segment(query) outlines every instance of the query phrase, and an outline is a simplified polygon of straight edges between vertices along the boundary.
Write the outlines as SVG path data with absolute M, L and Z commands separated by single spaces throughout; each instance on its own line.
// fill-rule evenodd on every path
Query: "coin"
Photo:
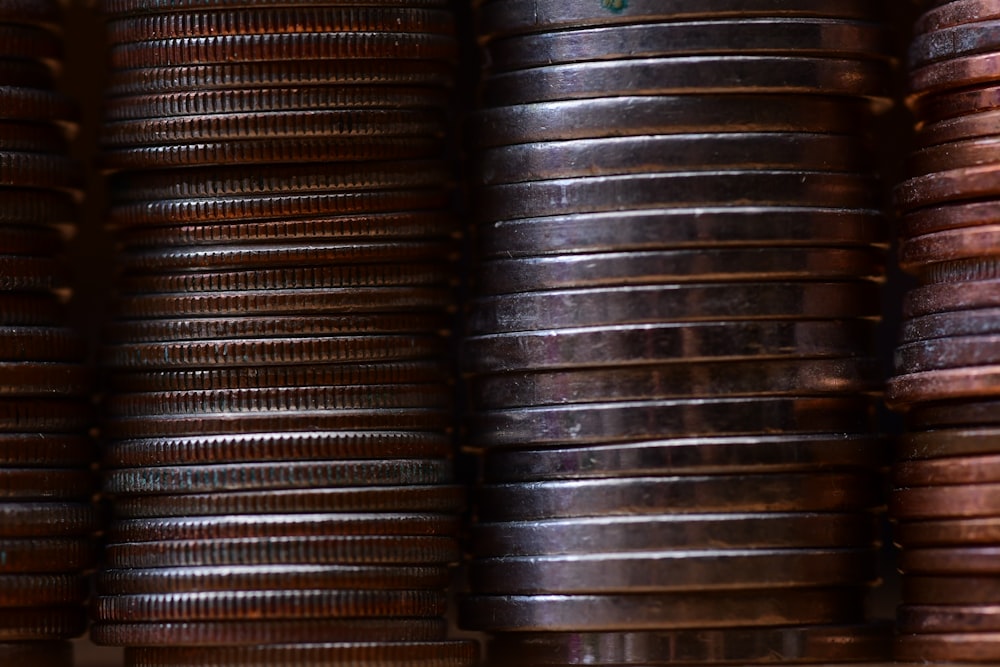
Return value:
M 996 660 L 1000 652 L 1000 637 L 995 633 L 974 632 L 968 633 L 919 634 L 899 635 L 895 638 L 894 652 L 895 659 L 903 661 L 914 660 L 924 661 L 931 660 L 946 660 L 987 662 Z
M 996 29 L 1000 24 L 996 21 L 988 20 L 988 16 L 980 16 L 975 21 L 949 26 L 940 26 L 930 31 L 915 35 L 910 44 L 908 52 L 910 66 L 916 68 L 938 61 L 962 57 L 978 53 L 995 51 L 1000 47 L 1000 43 L 996 39 Z
M 0 609 L 0 641 L 10 642 L 19 641 L 42 641 L 47 643 L 56 640 L 62 640 L 80 636 L 87 629 L 87 615 L 82 606 L 75 607 L 35 608 L 22 608 Z
M 37 642 L 8 642 L 0 644 L 0 659 L 9 664 L 31 664 L 40 667 L 73 667 L 73 646 L 67 641 L 49 641 Z
M 982 633 L 987 632 L 996 632 L 999 626 L 997 616 L 1000 612 L 1000 608 L 992 605 L 901 605 L 897 609 L 897 623 L 901 633 L 940 634 L 970 632 Z
M 946 509 L 941 515 L 930 514 L 925 517 L 915 517 L 934 519 L 917 521 L 902 521 L 897 525 L 896 532 L 897 541 L 902 544 L 916 546 L 968 546 L 974 544 L 997 544 L 1000 525 L 995 512 L 987 511 L 984 517 L 975 517 L 967 518 L 960 513 L 949 517 Z M 957 493 L 950 499 L 957 507 L 973 508 L 962 493 Z M 984 505 L 989 502 L 989 492 L 993 489 L 988 489 L 984 496 Z M 973 488 L 969 490 L 973 493 L 981 489 Z M 901 519 L 908 519 L 912 517 L 900 516 Z M 969 511 L 968 515 L 974 515 L 975 511 Z
M 912 574 L 903 578 L 902 601 L 906 604 L 928 604 L 965 605 L 988 604 L 996 599 L 996 580 L 988 577 L 936 576 L 916 576 Z
M 1000 552 L 997 548 L 988 546 L 970 546 L 964 547 L 930 548 L 909 548 L 901 551 L 899 569 L 906 574 L 945 575 L 988 575 L 996 572 L 996 557 Z
M 955 456 L 1000 453 L 1000 429 L 984 428 L 980 429 L 945 429 L 908 433 L 899 439 L 896 449 L 896 456 L 900 459 L 932 459 L 943 456 Z
M 89 587 L 88 578 L 82 575 L 50 574 L 19 574 L 0 574 L 0 606 L 8 608 L 19 608 L 35 606 L 39 608 L 65 606 L 82 603 L 86 600 Z
M 478 645 L 471 641 L 420 642 L 352 643 L 281 644 L 270 646 L 249 646 L 210 648 L 195 647 L 187 648 L 134 648 L 125 650 L 132 667 L 180 667 L 192 664 L 216 665 L 220 667 L 321 667 L 336 663 L 376 665 L 383 667 L 401 667 L 405 665 L 430 663 L 444 667 L 470 667 L 476 664 L 479 656 Z
M 996 469 L 1000 461 L 1000 456 L 982 455 L 984 456 L 959 457 L 953 456 L 943 460 L 907 461 L 898 463 L 894 469 L 894 480 L 896 484 L 903 487 L 936 485 L 969 484 L 1000 482 L 1000 470 Z

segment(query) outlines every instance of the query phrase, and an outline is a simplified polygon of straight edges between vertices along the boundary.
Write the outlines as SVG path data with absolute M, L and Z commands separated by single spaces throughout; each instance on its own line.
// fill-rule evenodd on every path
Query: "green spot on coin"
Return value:
M 620 13 L 627 8 L 628 0 L 601 0 L 602 7 L 614 13 Z

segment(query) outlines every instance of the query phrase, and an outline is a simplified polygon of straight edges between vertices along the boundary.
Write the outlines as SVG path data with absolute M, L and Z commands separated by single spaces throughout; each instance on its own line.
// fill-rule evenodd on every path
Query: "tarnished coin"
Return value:
M 963 633 L 901 634 L 896 636 L 894 644 L 894 657 L 900 661 L 951 661 L 974 662 L 992 662 L 1000 659 L 1000 633 L 992 632 L 972 632 Z
M 74 536 L 83 536 L 97 531 L 101 524 L 99 514 L 94 506 L 84 503 L 71 503 L 47 501 L 43 502 L 0 502 L 0 538 L 16 537 L 51 538 Z
M 64 574 L 70 572 L 79 572 L 91 569 L 98 561 L 98 550 L 90 539 L 92 530 L 77 537 L 17 537 L 0 539 L 0 549 L 3 549 L 4 558 L 0 571 L 5 575 L 44 574 Z M 52 530 L 51 535 L 59 535 L 58 530 Z M 29 600 L 24 606 L 36 605 Z
M 911 518 L 932 519 L 915 521 L 905 520 L 898 523 L 896 529 L 896 542 L 908 546 L 922 546 L 962 548 L 974 545 L 990 546 L 1000 543 L 1000 514 L 993 510 L 987 511 L 984 517 L 969 517 L 953 510 L 950 518 L 946 510 L 936 515 L 928 513 L 922 517 L 916 516 Z M 967 505 L 969 498 L 960 493 L 956 493 L 953 501 L 955 505 L 961 507 L 964 501 Z M 986 503 L 990 501 L 989 489 L 984 494 Z M 900 514 L 901 520 L 910 518 Z M 981 489 L 971 488 L 973 492 Z
M 970 605 L 989 604 L 997 599 L 997 580 L 991 577 L 935 576 L 918 576 L 910 574 L 902 579 L 902 599 L 904 604 L 919 604 Z
M 424 642 L 404 641 L 396 642 L 285 644 L 212 648 L 208 647 L 132 648 L 126 649 L 126 658 L 133 667 L 186 667 L 192 664 L 211 665 L 215 667 L 324 667 L 331 664 L 362 664 L 374 667 L 402 667 L 430 664 L 446 667 L 473 667 L 479 661 L 479 647 L 474 641 L 449 641 Z
M 897 609 L 897 625 L 901 633 L 939 634 L 968 632 L 983 633 L 1000 632 L 1000 606 L 992 605 L 899 605 Z
M 81 604 L 86 600 L 89 590 L 89 578 L 80 574 L 22 574 L 0 574 L 0 607 L 12 608 L 37 607 L 55 607 Z
M 966 547 L 922 548 L 905 548 L 900 553 L 898 568 L 907 575 L 953 575 L 976 576 L 997 574 L 997 557 L 1000 553 L 1000 547 L 975 545 Z
M 1000 429 L 995 428 L 944 429 L 925 431 L 917 431 L 905 434 L 898 439 L 895 450 L 898 459 L 934 459 L 942 457 L 989 454 L 1000 454 Z
M 893 490 L 890 497 L 890 508 L 897 519 L 923 519 L 953 517 L 1000 516 L 1000 484 L 979 484 L 974 485 L 936 486 L 901 488 Z
M 985 16 L 980 15 L 977 20 L 949 26 L 940 26 L 930 31 L 915 35 L 911 41 L 908 52 L 910 66 L 915 69 L 938 61 L 957 58 L 983 52 L 994 52 L 1000 49 L 1000 42 L 997 38 L 1000 21 L 990 20 L 988 11 Z
M 26 641 L 24 642 L 10 642 L 0 643 L 0 659 L 6 664 L 29 664 L 38 667 L 73 667 L 73 646 L 67 641 Z
M 73 638 L 82 635 L 87 627 L 87 613 L 82 605 L 51 608 L 0 608 L 0 641 L 9 642 L 22 641 L 39 642 L 48 642 Z
M 902 487 L 949 485 L 964 484 L 1000 483 L 1000 455 L 963 456 L 953 456 L 943 459 L 899 462 L 894 468 L 893 475 L 895 484 Z

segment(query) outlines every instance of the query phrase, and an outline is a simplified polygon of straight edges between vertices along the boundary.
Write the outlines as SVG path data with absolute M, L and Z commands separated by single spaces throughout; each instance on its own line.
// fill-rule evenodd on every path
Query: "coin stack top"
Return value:
M 886 454 L 869 421 L 879 383 L 870 340 L 878 306 L 885 234 L 866 129 L 873 112 L 883 108 L 890 62 L 885 55 L 885 29 L 870 3 L 816 2 L 581 2 L 486 0 L 475 7 L 485 66 L 481 111 L 474 117 L 476 218 L 480 253 L 463 357 L 472 407 L 468 447 L 482 457 L 463 616 L 466 627 L 493 633 L 489 660 L 496 665 L 642 664 L 877 661 L 887 654 L 886 628 L 864 625 L 860 602 L 876 575 L 872 509 L 880 505 L 878 473 Z
M 909 425 L 899 447 L 891 503 L 903 577 L 903 603 L 898 609 L 896 655 L 906 661 L 983 662 L 1000 658 L 995 609 L 1000 596 L 994 558 L 1000 537 L 993 529 L 1000 515 L 996 500 L 1000 435 L 996 428 L 1000 347 L 996 269 L 1000 255 L 997 173 L 1000 168 L 996 119 L 1000 108 L 999 13 L 992 3 L 970 0 L 930 4 L 916 22 L 909 52 L 909 102 L 916 116 L 915 150 L 909 155 L 907 179 L 895 189 L 900 216 L 900 264 L 920 282 L 904 297 L 904 318 L 895 355 L 895 376 L 887 386 L 890 404 L 907 413 Z
M 456 41 L 452 15 L 441 1 L 259 3 L 223 0 L 105 0 L 112 66 L 101 143 L 112 194 L 109 222 L 121 246 L 117 318 L 109 327 L 104 360 L 112 370 L 104 420 L 104 485 L 114 509 L 91 635 L 98 643 L 126 645 L 129 665 L 298 665 L 352 662 L 463 667 L 477 654 L 474 644 L 447 640 L 444 616 L 450 564 L 459 559 L 457 515 L 463 500 L 452 471 L 452 384 L 448 362 L 456 224 L 450 209 L 452 170 L 444 158 Z

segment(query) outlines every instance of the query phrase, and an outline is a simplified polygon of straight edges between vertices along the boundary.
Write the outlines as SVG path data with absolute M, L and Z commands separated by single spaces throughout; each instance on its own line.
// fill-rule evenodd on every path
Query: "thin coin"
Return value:
M 900 263 L 903 268 L 912 271 L 930 263 L 963 259 L 981 258 L 984 252 L 1000 243 L 1000 225 L 980 225 L 972 228 L 940 231 L 903 240 L 900 247 Z
M 662 550 L 753 549 L 845 548 L 873 546 L 876 542 L 877 528 L 873 517 L 860 513 L 795 513 L 769 512 L 756 514 L 660 515 L 597 517 L 502 522 L 498 523 L 477 523 L 472 528 L 472 552 L 476 558 L 573 554 L 605 554 Z
M 12 608 L 25 607 L 54 607 L 81 604 L 86 600 L 89 589 L 89 578 L 79 574 L 1 574 L 0 579 L 0 607 Z
M 90 628 L 90 639 L 99 645 L 125 646 L 237 646 L 263 644 L 292 643 L 332 642 L 425 641 L 444 640 L 447 630 L 443 619 L 297 619 L 293 621 L 271 620 L 266 621 L 246 620 L 215 622 L 185 622 L 96 624 Z
M 896 660 L 920 662 L 934 661 L 989 662 L 1000 660 L 1000 633 L 980 632 L 963 633 L 921 634 L 901 634 L 896 636 L 894 646 L 894 656 Z
M 81 635 L 87 630 L 87 613 L 82 605 L 63 607 L 52 607 L 43 609 L 33 608 L 24 608 L 0 609 L 0 641 L 9 642 L 19 641 L 42 642 L 70 639 Z
M 957 403 L 940 405 L 932 404 L 921 406 L 910 413 L 908 421 L 915 428 L 921 428 L 962 425 L 992 425 L 1000 423 L 1000 404 L 994 399 L 988 398 L 984 400 L 967 400 Z
M 80 468 L 2 468 L 0 472 L 0 498 L 7 500 L 18 499 L 19 501 L 46 500 L 87 499 L 95 492 L 95 478 L 89 470 Z
M 996 578 L 987 577 L 935 576 L 921 576 L 909 575 L 902 578 L 902 599 L 904 604 L 923 604 L 966 605 L 989 604 L 997 599 L 998 589 Z
M 700 322 L 598 326 L 505 333 L 467 337 L 463 342 L 465 371 L 472 373 L 485 373 L 601 366 L 662 363 L 677 361 L 685 362 L 783 359 L 799 357 L 828 358 L 854 357 L 870 353 L 874 326 L 867 320 L 853 319 L 824 321 L 804 320 Z
M 930 339 L 979 335 L 986 335 L 1000 333 L 1000 326 L 997 318 L 1000 313 L 1000 309 L 991 309 L 987 308 L 968 311 L 950 312 L 939 313 L 905 320 L 901 325 L 900 338 L 902 343 L 907 343 Z
M 66 641 L 50 641 L 36 642 L 12 642 L 0 644 L 0 661 L 12 665 L 33 665 L 37 667 L 74 667 L 73 645 Z
M 245 0 L 103 0 L 98 4 L 102 12 L 107 15 L 137 15 L 177 10 L 240 9 L 246 9 Z M 372 2 L 363 0 L 351 5 L 358 6 L 372 5 L 380 7 L 389 6 L 420 7 L 442 7 L 448 4 L 445 0 L 379 0 Z M 314 0 L 282 0 L 282 6 L 286 7 L 313 6 Z
M 444 613 L 446 602 L 445 594 L 431 591 L 294 590 L 279 591 L 222 591 L 164 594 L 98 596 L 94 602 L 95 618 L 102 622 L 233 620 L 241 618 L 270 619 L 402 617 L 413 616 L 437 616 Z
M 0 433 L 70 433 L 83 434 L 91 424 L 92 412 L 91 406 L 83 399 L 72 400 L 68 399 L 46 398 L 27 399 L 2 397 L 0 401 Z
M 965 429 L 942 429 L 926 431 L 919 431 L 903 434 L 897 441 L 895 452 L 897 458 L 902 460 L 917 459 L 934 459 L 941 457 L 988 454 L 1000 454 L 1000 428 L 967 428 Z
M 909 546 L 934 546 L 967 547 L 973 545 L 991 546 L 1000 542 L 1000 521 L 996 517 L 1000 515 L 991 510 L 985 518 L 966 518 L 957 513 L 955 517 L 936 520 L 906 521 L 899 522 L 896 528 L 896 541 L 900 544 Z M 955 501 L 962 502 L 964 494 L 958 493 Z M 995 489 L 986 487 L 986 495 Z M 979 489 L 972 488 L 973 493 Z M 905 519 L 910 517 L 900 516 Z
M 897 203 L 903 210 L 907 210 L 955 201 L 988 197 L 996 194 L 996 176 L 1000 167 L 994 164 L 960 168 L 919 176 L 905 181 L 896 188 L 895 192 Z
M 922 96 L 995 83 L 995 72 L 1000 58 L 1000 54 L 986 53 L 945 60 L 909 71 L 909 88 L 915 95 Z
M 967 547 L 933 548 L 906 548 L 901 550 L 898 567 L 903 574 L 944 575 L 993 575 L 1000 572 L 997 557 L 1000 553 L 1000 548 L 989 546 L 973 546 Z
M 0 537 L 26 537 L 51 538 L 88 535 L 97 531 L 101 524 L 96 508 L 87 503 L 62 503 L 49 501 L 24 503 L 6 502 L 0 503 Z
M 939 30 L 966 23 L 1000 17 L 999 9 L 988 0 L 953 0 L 949 2 L 940 2 L 929 8 L 919 16 L 914 24 L 914 30 L 917 34 L 921 34 Z
M 886 465 L 888 452 L 885 443 L 869 436 L 781 435 L 765 435 L 749 437 L 715 438 L 682 438 L 673 440 L 580 447 L 488 450 L 485 454 L 483 470 L 486 480 L 492 482 L 540 481 L 547 479 L 569 479 L 625 477 L 659 474 L 728 474 L 752 472 L 787 472 L 857 468 L 878 468 Z
M 915 175 L 948 171 L 956 169 L 976 167 L 987 165 L 991 163 L 990 156 L 1000 144 L 1000 138 L 994 137 L 978 137 L 976 138 L 959 140 L 936 144 L 913 152 L 908 156 L 907 161 L 910 172 Z
M 989 308 L 1000 306 L 1000 280 L 967 282 L 957 284 L 934 284 L 917 287 L 906 293 L 903 300 L 903 317 L 908 319 L 936 313 Z
M 984 255 L 976 257 L 934 262 L 925 267 L 919 272 L 921 281 L 927 283 L 975 282 L 1000 278 L 1000 262 L 996 256 Z
M 945 459 L 936 459 L 920 461 L 900 461 L 894 468 L 894 483 L 901 487 L 963 484 L 1000 483 L 1000 455 L 967 456 L 951 456 Z
M 1 326 L 0 331 L 0 356 L 4 361 L 17 362 L 35 361 L 40 362 L 71 361 L 79 361 L 83 359 L 85 348 L 84 342 L 78 333 L 67 327 L 43 327 Z
M 523 595 L 591 594 L 739 590 L 750 588 L 787 588 L 850 585 L 873 582 L 877 577 L 875 550 L 811 550 L 807 549 L 726 551 L 712 549 L 705 551 L 653 551 L 556 555 L 508 556 L 474 559 L 469 565 L 469 582 L 476 594 Z
M 844 587 L 833 589 L 794 589 L 762 595 L 756 590 L 688 593 L 665 593 L 618 595 L 469 596 L 460 603 L 460 616 L 465 627 L 491 632 L 570 631 L 606 631 L 769 626 L 855 622 L 861 615 L 861 592 Z
M 97 562 L 99 553 L 89 534 L 79 538 L 20 537 L 0 539 L 0 547 L 4 556 L 0 571 L 5 574 L 60 574 L 90 570 Z M 43 606 L 42 602 L 35 604 L 30 602 L 26 606 Z
M 894 489 L 890 497 L 890 506 L 897 519 L 951 518 L 983 516 L 987 517 L 1000 516 L 1000 484 L 972 485 L 905 488 Z
M 92 440 L 81 434 L 77 436 L 70 435 L 32 434 L 0 434 L 0 464 L 7 467 L 21 468 L 34 466 L 62 468 L 76 466 L 84 467 L 96 460 L 96 445 Z
M 0 362 L 0 396 L 89 396 L 92 389 L 92 376 L 88 369 L 81 364 L 68 364 L 62 363 L 17 361 L 19 362 Z
M 897 609 L 897 626 L 901 634 L 939 634 L 968 632 L 977 633 L 991 633 L 1000 632 L 1000 606 L 992 605 L 899 605 Z
M 257 646 L 219 647 L 126 648 L 126 659 L 132 667 L 185 667 L 195 664 L 217 667 L 325 667 L 332 664 L 362 664 L 374 667 L 408 667 L 412 665 L 434 664 L 443 667 L 473 667 L 479 661 L 479 646 L 475 641 L 457 641 L 431 642 L 396 642 L 288 644 Z
M 1000 363 L 1000 334 L 976 336 L 952 336 L 927 340 L 920 340 L 903 344 L 897 347 L 894 353 L 894 365 L 897 374 L 908 374 L 931 370 L 964 367 L 983 366 Z
M 858 510 L 879 505 L 879 490 L 874 484 L 877 474 L 824 472 L 768 475 L 724 475 L 700 477 L 640 477 L 621 479 L 554 481 L 483 486 L 477 493 L 478 514 L 482 521 L 519 521 L 594 516 L 642 515 L 672 513 L 678 514 L 839 511 Z
M 928 32 L 916 34 L 911 41 L 908 51 L 909 67 L 918 68 L 938 61 L 952 59 L 979 53 L 996 51 L 1000 46 L 1000 42 L 997 38 L 997 30 L 1000 26 L 1000 21 L 990 20 L 988 16 L 980 16 L 976 20 L 946 27 L 942 26 Z
M 829 396 L 802 398 L 723 398 L 628 401 L 482 411 L 475 414 L 470 425 L 474 445 L 481 448 L 594 444 L 641 440 L 657 440 L 676 437 L 771 434 L 777 431 L 784 433 L 869 433 L 871 403 L 864 398 Z
M 870 662 L 889 659 L 891 652 L 891 630 L 887 623 L 849 626 L 805 626 L 801 627 L 630 632 L 564 632 L 513 633 L 490 642 L 488 650 L 493 665 L 522 664 L 559 666 L 579 664 L 652 665 L 737 663 L 742 664 L 771 663 L 777 655 L 783 660 L 798 663 Z
M 661 324 L 711 320 L 768 319 L 831 319 L 864 317 L 878 314 L 879 287 L 867 282 L 820 282 L 760 283 L 741 283 L 644 285 L 621 288 L 571 289 L 490 297 L 477 300 L 468 322 L 470 333 L 479 334 L 624 324 Z M 945 300 L 940 298 L 921 309 L 924 294 L 911 291 L 908 303 L 913 302 L 905 316 L 915 316 Z M 958 302 L 964 304 L 979 296 L 977 292 Z M 1000 306 L 1000 289 L 996 289 L 993 296 Z
M 986 86 L 925 97 L 915 98 L 912 103 L 915 113 L 922 122 L 934 122 L 970 113 L 979 113 L 992 110 L 1000 106 L 1000 87 L 993 85 Z

